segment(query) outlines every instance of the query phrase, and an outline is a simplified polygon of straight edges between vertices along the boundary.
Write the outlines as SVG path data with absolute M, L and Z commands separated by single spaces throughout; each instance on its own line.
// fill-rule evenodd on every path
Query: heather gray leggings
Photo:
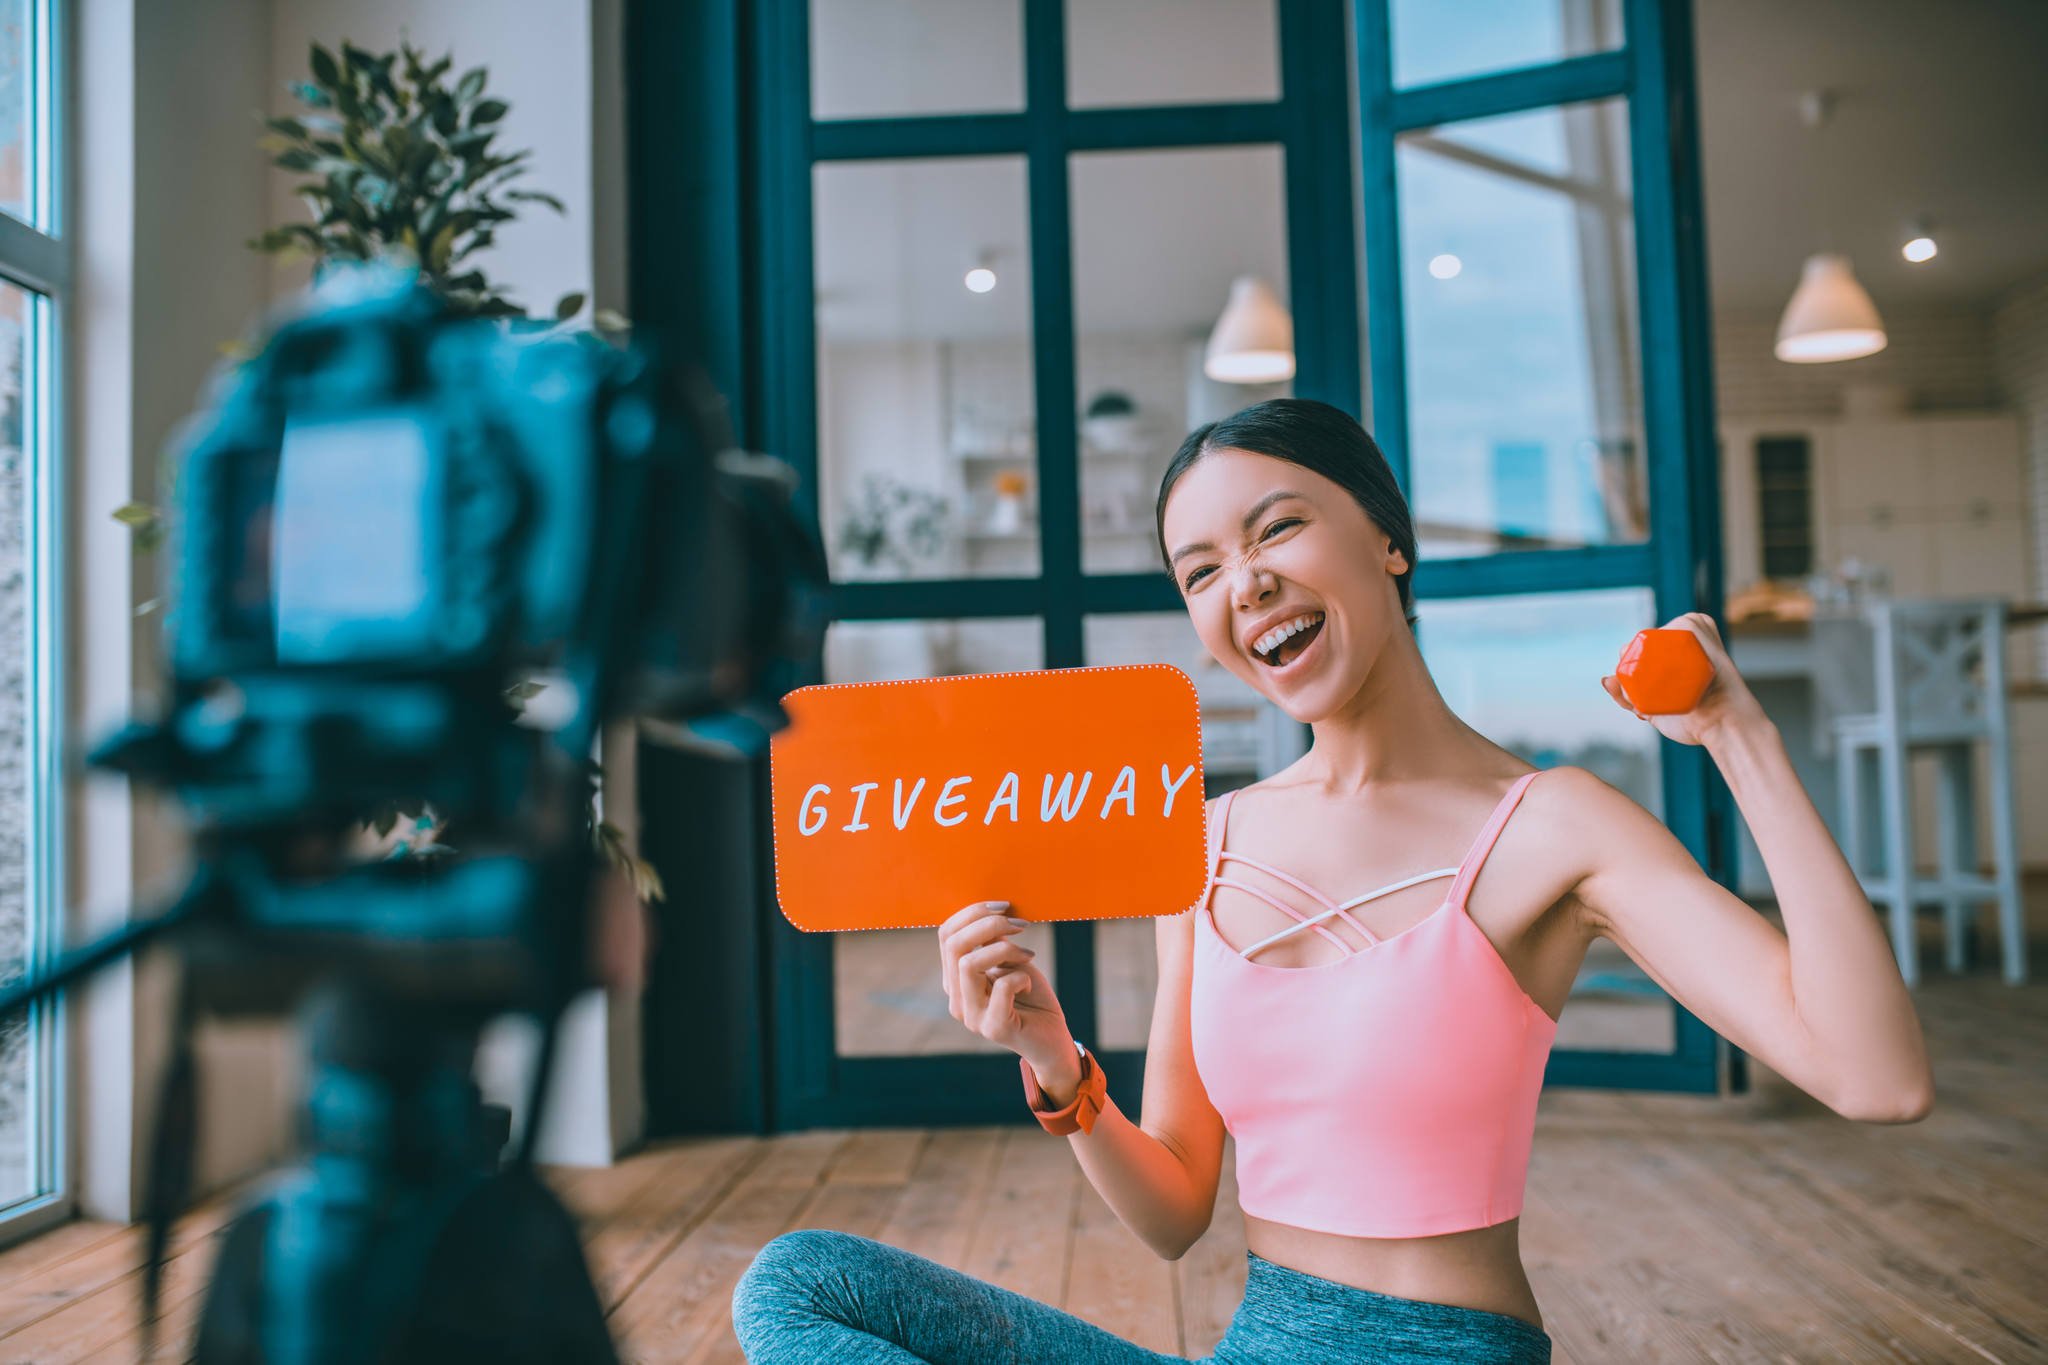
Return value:
M 1187 1359 L 1150 1351 L 1072 1315 L 905 1251 L 867 1238 L 826 1230 L 803 1230 L 780 1235 L 761 1250 L 735 1288 L 732 1324 L 752 1365 L 1020 1365 L 1150 1365 Z M 1509 1315 L 1378 1294 L 1288 1269 L 1249 1253 L 1246 1294 L 1210 1361 L 1217 1365 L 1338 1360 L 1384 1365 L 1452 1361 L 1483 1365 L 1541 1365 L 1551 1359 L 1551 1338 L 1535 1326 Z

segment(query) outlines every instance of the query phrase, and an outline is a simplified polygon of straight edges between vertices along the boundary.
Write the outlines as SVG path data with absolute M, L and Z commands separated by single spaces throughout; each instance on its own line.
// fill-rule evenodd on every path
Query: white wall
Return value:
M 1778 318 L 1776 313 L 1717 310 L 1714 319 L 1716 408 L 1723 417 L 1840 414 L 1845 386 L 1885 384 L 1904 388 L 1910 407 L 1923 411 L 1999 407 L 1999 383 L 1993 367 L 1991 318 L 1986 310 L 1956 308 L 1910 312 L 1883 307 L 1888 343 L 1884 351 L 1863 359 L 1823 364 L 1791 364 L 1777 360 L 1772 352 Z
M 1996 305 L 1991 317 L 1992 351 L 1997 378 L 2008 403 L 2019 415 L 2027 478 L 2027 510 L 2032 524 L 2030 592 L 2036 601 L 2048 601 L 2048 276 L 2011 291 Z M 2048 628 L 2035 631 L 2037 674 L 2048 679 Z
M 134 554 L 129 533 L 107 515 L 129 498 L 157 498 L 158 453 L 217 361 L 219 343 L 239 334 L 265 303 L 266 271 L 240 242 L 264 217 L 267 185 L 256 157 L 195 155 L 195 149 L 248 147 L 266 76 L 266 12 L 260 0 L 140 4 L 133 0 L 87 0 L 77 8 L 73 103 L 75 289 L 69 318 L 72 626 L 69 685 L 73 745 L 88 742 L 150 703 L 161 617 L 136 620 L 135 605 L 155 594 L 162 560 Z M 75 1046 L 79 1081 L 75 1156 L 81 1205 L 91 1215 L 127 1218 L 136 1208 L 173 977 L 160 959 L 110 972 L 77 999 Z M 175 822 L 158 803 L 132 798 L 124 783 L 73 775 L 70 872 L 73 934 L 105 931 L 137 905 L 159 900 L 184 880 L 184 856 Z M 213 1182 L 269 1160 L 277 1150 L 283 1096 L 277 1031 L 209 1030 L 201 1040 L 208 1144 L 200 1156 L 200 1177 Z
M 77 9 L 74 125 L 76 290 L 70 315 L 73 635 L 70 659 L 72 735 L 82 743 L 149 705 L 160 618 L 135 619 L 134 605 L 156 594 L 159 560 L 133 554 L 129 533 L 107 515 L 129 498 L 156 499 L 159 452 L 174 423 L 192 409 L 223 342 L 245 334 L 307 271 L 257 255 L 243 245 L 266 226 L 305 215 L 258 145 L 260 113 L 290 110 L 283 83 L 304 75 L 310 41 L 394 48 L 402 33 L 432 53 L 453 49 L 457 71 L 487 65 L 491 91 L 511 103 L 502 141 L 535 149 L 528 183 L 564 199 L 566 217 L 539 208 L 502 231 L 483 268 L 537 312 L 570 290 L 593 292 L 595 305 L 625 310 L 623 127 L 619 0 L 588 0 L 521 6 L 517 24 L 495 0 L 83 0 Z M 80 1101 L 74 1153 L 82 1208 L 91 1215 L 125 1219 L 135 1214 L 173 981 L 165 962 L 110 972 L 77 999 L 74 1038 Z M 237 1023 L 203 1028 L 200 1181 L 210 1187 L 273 1164 L 287 1151 L 298 1086 L 296 1046 L 286 1023 Z M 73 786 L 69 872 L 75 936 L 103 929 L 182 882 L 185 858 L 172 813 L 107 780 Z M 605 1162 L 641 1134 L 637 1006 L 594 994 L 577 1004 L 564 1039 L 543 1157 L 570 1162 Z M 490 1041 L 480 1071 L 494 1097 L 523 1108 L 522 1045 L 510 1029 Z M 612 819 L 634 827 L 630 764 L 613 757 Z
M 510 104 L 496 145 L 501 149 L 532 148 L 528 175 L 517 184 L 557 195 L 568 208 L 566 216 L 530 204 L 517 222 L 497 229 L 493 246 L 473 259 L 494 283 L 533 313 L 548 314 L 561 294 L 585 291 L 596 305 L 625 312 L 623 121 L 620 0 L 565 0 L 517 6 L 516 23 L 504 0 L 268 0 L 268 104 L 273 114 L 297 112 L 284 82 L 303 77 L 313 41 L 336 51 L 344 39 L 372 51 L 394 50 L 403 39 L 434 58 L 454 53 L 453 77 L 479 64 L 489 69 L 487 91 Z M 543 1160 L 580 1164 L 604 1164 L 642 1135 L 636 1006 L 592 992 L 566 1016 L 540 1151 Z M 508 1021 L 488 1033 L 478 1074 L 489 1098 L 511 1106 L 522 1126 L 532 1036 L 516 1022 Z M 270 175 L 270 221 L 289 222 L 306 216 L 290 188 L 301 177 L 277 171 Z M 614 817 L 632 828 L 629 771 L 620 771 L 609 799 Z M 297 287 L 308 274 L 304 262 L 276 264 L 272 288 L 279 293 Z

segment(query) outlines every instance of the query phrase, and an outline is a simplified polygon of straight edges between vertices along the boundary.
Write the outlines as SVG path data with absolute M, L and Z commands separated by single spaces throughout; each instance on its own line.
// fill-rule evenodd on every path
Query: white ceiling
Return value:
M 1879 306 L 1984 306 L 2006 290 L 2048 270 L 2048 2 L 2025 0 L 1695 0 L 1711 286 L 1717 308 L 1781 309 L 1796 281 L 1802 258 L 1828 238 L 1848 254 Z M 1933 218 L 1940 255 L 1919 267 L 1899 256 L 1905 221 L 1921 213 Z M 1838 92 L 1834 113 L 1816 136 L 1800 122 L 1799 94 L 1818 86 Z
M 1824 247 L 1847 251 L 1880 308 L 1981 307 L 2048 268 L 2048 0 L 1695 0 L 1710 285 L 1717 310 L 1777 311 L 1789 296 L 1806 255 Z M 1019 335 L 1027 317 L 1022 159 L 822 167 L 816 212 L 821 330 L 838 337 Z M 1213 323 L 1236 273 L 1282 274 L 1284 249 L 1274 154 L 1214 151 L 1089 157 L 1077 163 L 1073 184 L 1078 324 L 1085 330 L 1198 333 Z M 1226 53 L 1245 51 L 1244 11 L 1269 10 L 1270 0 L 1211 0 L 1175 11 L 1176 42 L 1144 44 L 1162 0 L 1147 0 L 1122 15 L 1123 41 L 1090 43 L 1100 89 L 1112 86 L 1106 71 L 1151 62 L 1175 69 L 1140 85 L 1217 82 Z M 843 25 L 836 39 L 814 46 L 820 98 L 864 113 L 919 86 L 867 50 L 894 45 L 882 26 Z M 1015 0 L 944 0 L 955 27 L 978 29 L 987 39 L 971 46 L 1005 65 L 1013 58 Z M 1909 219 L 1928 216 L 1942 251 L 1933 262 L 1912 267 L 1898 255 Z M 813 15 L 830 23 L 891 11 L 905 0 L 814 0 Z M 1833 116 L 1816 136 L 1800 121 L 1799 94 L 1817 87 L 1836 92 Z M 960 281 L 980 250 L 996 253 L 997 293 L 972 296 Z M 1014 106 L 1018 93 L 990 80 L 994 103 Z M 958 82 L 933 97 L 959 105 Z

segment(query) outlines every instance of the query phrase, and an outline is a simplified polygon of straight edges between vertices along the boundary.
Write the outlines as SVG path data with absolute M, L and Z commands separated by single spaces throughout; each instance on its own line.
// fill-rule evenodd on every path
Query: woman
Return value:
M 1246 1293 L 1215 1360 L 1547 1361 L 1551 1343 L 1519 1257 L 1517 1234 L 1537 1091 L 1559 1014 L 1593 937 L 1608 937 L 1714 1030 L 1849 1119 L 1908 1122 L 1928 1112 L 1933 1085 L 1916 1016 L 1877 919 L 1708 618 L 1694 612 L 1669 623 L 1697 634 L 1716 670 L 1712 686 L 1688 714 L 1643 717 L 1674 742 L 1705 745 L 1733 789 L 1780 897 L 1783 933 L 1710 878 L 1653 815 L 1582 768 L 1536 770 L 1459 721 L 1437 693 L 1413 637 L 1411 516 L 1382 454 L 1353 419 L 1324 403 L 1282 398 L 1194 431 L 1173 459 L 1158 495 L 1160 546 L 1203 644 L 1218 661 L 1313 731 L 1313 747 L 1288 769 L 1209 803 L 1210 886 L 1194 910 L 1156 922 L 1159 977 L 1139 1125 L 1111 1100 L 1002 903 L 965 906 L 938 930 L 943 979 L 955 1018 L 1020 1055 L 1027 1097 L 1120 1219 L 1162 1257 L 1179 1258 L 1211 1223 L 1226 1129 L 1234 1135 L 1249 1254 Z M 808 1230 L 774 1240 L 735 1291 L 735 1324 L 751 1361 L 1165 1360 L 1070 1315 L 865 1238 Z M 1611 676 L 1601 685 L 1633 712 Z

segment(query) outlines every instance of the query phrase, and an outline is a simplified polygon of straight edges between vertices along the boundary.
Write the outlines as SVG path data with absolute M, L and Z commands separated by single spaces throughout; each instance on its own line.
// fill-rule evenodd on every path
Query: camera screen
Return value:
M 401 410 L 340 421 L 287 422 L 280 455 L 273 512 L 271 553 L 277 660 L 285 664 L 327 664 L 422 655 L 434 653 L 433 570 L 441 562 L 442 508 L 440 472 L 426 427 L 418 416 Z

